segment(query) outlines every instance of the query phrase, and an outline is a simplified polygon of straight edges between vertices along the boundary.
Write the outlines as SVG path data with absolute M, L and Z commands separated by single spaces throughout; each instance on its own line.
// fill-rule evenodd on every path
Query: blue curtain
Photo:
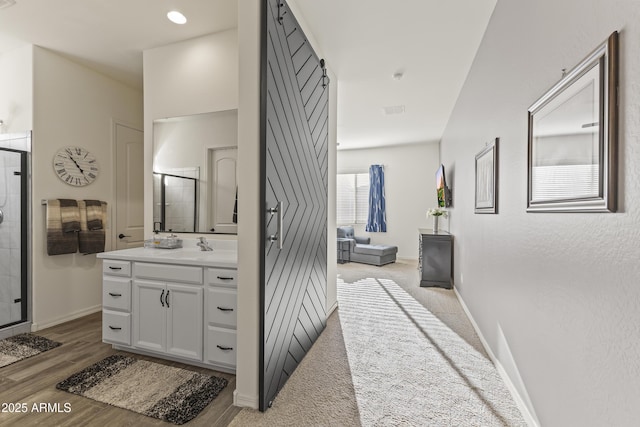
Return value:
M 369 205 L 369 212 L 367 224 L 365 230 L 368 232 L 386 232 L 386 210 L 385 203 L 384 180 L 384 173 L 382 165 L 371 165 L 369 171 L 370 182 Z

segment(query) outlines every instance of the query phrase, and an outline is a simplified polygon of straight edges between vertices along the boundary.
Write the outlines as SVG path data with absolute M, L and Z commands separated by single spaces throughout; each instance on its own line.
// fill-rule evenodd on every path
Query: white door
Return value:
M 210 218 L 207 230 L 222 233 L 237 233 L 237 218 L 235 223 L 234 220 L 235 207 L 237 192 L 237 148 L 227 148 L 225 149 L 212 149 L 209 153 L 209 163 L 211 172 L 209 198 L 211 202 Z
M 167 312 L 167 353 L 196 360 L 202 360 L 203 348 L 203 287 L 175 284 L 166 284 L 167 293 L 165 297 L 165 302 L 168 307 Z
M 133 285 L 133 311 L 133 346 L 144 349 L 159 351 L 163 351 L 166 347 L 166 321 L 167 311 L 165 299 L 167 290 L 165 284 L 161 282 L 134 280 Z
M 143 132 L 117 123 L 115 129 L 116 158 L 115 165 L 116 175 L 115 220 L 116 249 L 123 249 L 142 246 L 144 242 L 144 147 Z

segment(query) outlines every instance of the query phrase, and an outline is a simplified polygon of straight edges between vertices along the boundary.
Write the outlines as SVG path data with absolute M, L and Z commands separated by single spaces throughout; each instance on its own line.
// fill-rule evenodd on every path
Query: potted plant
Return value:
M 449 213 L 445 210 L 439 207 L 427 210 L 427 217 L 433 217 L 433 232 L 437 234 L 439 227 L 439 218 L 442 217 L 447 218 Z

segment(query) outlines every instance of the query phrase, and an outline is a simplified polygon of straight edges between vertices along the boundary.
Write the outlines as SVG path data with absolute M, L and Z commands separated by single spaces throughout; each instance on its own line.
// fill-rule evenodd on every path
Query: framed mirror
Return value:
M 185 233 L 204 233 L 237 234 L 237 110 L 223 111 L 153 120 L 153 166 L 154 180 L 153 211 L 154 230 Z
M 617 109 L 618 75 L 618 33 L 614 32 L 606 41 L 566 75 L 534 104 L 529 108 L 528 163 L 528 212 L 616 212 L 618 114 Z

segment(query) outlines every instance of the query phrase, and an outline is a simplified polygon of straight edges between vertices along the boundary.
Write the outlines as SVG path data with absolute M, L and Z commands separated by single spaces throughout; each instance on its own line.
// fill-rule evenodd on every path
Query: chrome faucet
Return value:
M 213 251 L 213 248 L 210 246 L 205 237 L 199 237 L 198 240 L 199 240 L 197 244 L 201 249 L 201 251 Z

